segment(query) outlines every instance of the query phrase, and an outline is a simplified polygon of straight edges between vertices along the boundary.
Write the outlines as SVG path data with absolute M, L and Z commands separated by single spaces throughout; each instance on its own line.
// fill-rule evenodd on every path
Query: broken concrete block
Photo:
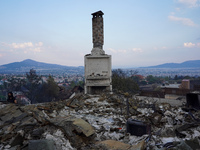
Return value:
M 136 145 L 132 145 L 130 149 L 129 147 L 129 150 L 145 150 L 146 148 L 146 143 L 143 139 L 141 142 Z
M 79 132 L 83 132 L 86 136 L 86 137 L 90 137 L 89 136 L 94 134 L 95 132 L 94 128 L 92 126 L 82 119 L 78 118 L 76 118 L 75 120 L 74 118 L 73 124 L 79 129 L 81 129 L 79 131 L 77 130 Z
M 131 146 L 131 145 L 123 143 L 123 142 L 112 140 L 104 140 L 106 141 L 97 142 L 97 145 L 100 146 L 104 146 L 105 149 L 114 150 L 128 150 Z

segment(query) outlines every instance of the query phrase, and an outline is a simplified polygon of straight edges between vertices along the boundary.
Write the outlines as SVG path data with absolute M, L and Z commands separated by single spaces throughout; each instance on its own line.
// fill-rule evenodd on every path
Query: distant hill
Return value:
M 47 74 L 52 73 L 50 74 L 59 73 L 66 73 L 64 72 L 76 73 L 80 72 L 83 73 L 84 69 L 84 67 L 80 66 L 81 67 L 64 66 L 55 64 L 51 64 L 47 63 L 39 62 L 29 59 L 26 59 L 26 60 L 19 62 L 15 62 L 3 65 L 0 66 L 0 73 L 11 73 L 16 74 L 25 73 L 30 71 L 30 69 L 34 69 L 38 72 L 40 73 Z
M 142 67 L 143 68 L 200 68 L 200 60 L 189 60 L 191 61 L 186 61 L 182 63 L 167 63 L 159 65 L 154 66 Z

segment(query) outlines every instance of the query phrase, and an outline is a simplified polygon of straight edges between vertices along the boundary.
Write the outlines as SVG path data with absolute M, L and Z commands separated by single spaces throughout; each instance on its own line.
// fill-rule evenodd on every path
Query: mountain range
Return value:
M 15 62 L 3 65 L 0 66 L 0 73 L 15 73 L 13 74 L 20 73 L 25 73 L 30 71 L 30 69 L 33 69 L 40 73 L 44 74 L 45 73 L 49 74 L 60 73 L 64 73 L 68 72 L 73 73 L 82 72 L 84 71 L 84 67 L 82 66 L 78 67 L 66 66 L 54 64 L 52 64 L 40 62 L 35 61 L 30 59 L 26 59 L 26 60 L 19 62 Z
M 0 66 L 0 73 L 4 73 L 23 74 L 30 71 L 30 69 L 33 69 L 42 74 L 54 74 L 67 73 L 84 74 L 84 67 L 82 66 L 77 67 L 69 66 L 65 66 L 61 65 L 38 62 L 30 59 L 26 59 L 26 60 L 19 62 L 15 62 L 3 65 Z M 200 68 L 200 60 L 189 60 L 191 61 L 186 61 L 182 63 L 167 63 L 154 66 L 142 67 L 141 68 L 181 68 Z
M 187 61 L 180 63 L 166 63 L 154 66 L 142 67 L 143 68 L 200 68 L 200 60 L 189 60 L 191 61 Z

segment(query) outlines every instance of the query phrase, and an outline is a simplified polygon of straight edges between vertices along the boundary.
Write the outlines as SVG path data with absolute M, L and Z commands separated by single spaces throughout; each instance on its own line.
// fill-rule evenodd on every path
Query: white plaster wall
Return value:
M 95 57 L 89 56 L 87 57 L 86 55 L 85 60 L 85 77 L 87 78 L 89 76 L 105 76 L 110 77 L 111 75 L 111 56 L 107 55 L 106 57 Z

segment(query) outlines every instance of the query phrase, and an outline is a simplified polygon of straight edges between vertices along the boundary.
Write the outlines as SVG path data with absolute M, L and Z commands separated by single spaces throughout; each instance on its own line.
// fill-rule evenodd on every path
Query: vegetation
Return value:
M 77 81 L 79 82 L 75 81 L 72 81 L 70 84 L 69 90 L 70 89 L 72 89 L 76 86 L 82 86 L 80 87 L 84 88 L 84 81 Z
M 0 75 L 0 79 L 2 80 L 0 84 L 0 100 L 6 100 L 6 96 L 7 92 L 12 91 L 22 91 L 26 97 L 30 99 L 32 103 L 39 103 L 44 102 L 55 101 L 69 97 L 70 90 L 74 88 L 74 86 L 79 86 L 84 87 L 84 81 L 80 81 L 79 76 L 70 76 L 64 73 L 63 76 L 57 76 L 58 81 L 60 84 L 60 80 L 64 80 L 61 83 L 63 87 L 59 86 L 54 80 L 53 76 L 48 75 L 44 76 L 38 75 L 34 69 L 32 69 L 24 75 L 15 76 L 11 75 Z M 173 78 L 169 76 L 161 77 L 163 76 L 157 76 L 149 75 L 145 78 L 141 75 L 138 74 L 138 71 L 131 70 L 127 71 L 121 69 L 117 69 L 112 71 L 112 83 L 113 91 L 120 91 L 124 93 L 128 92 L 129 93 L 133 94 L 138 92 L 140 86 L 150 84 L 155 91 L 159 91 L 160 89 L 158 85 L 162 84 L 179 83 L 184 79 L 196 80 L 200 80 L 200 77 L 181 76 L 175 75 Z M 42 77 L 46 77 L 48 79 L 44 82 L 42 79 Z
M 39 76 L 37 75 L 35 70 L 33 69 L 31 69 L 30 72 L 26 73 L 26 79 L 27 79 L 24 85 L 25 89 L 26 87 L 25 94 L 31 101 L 31 103 L 35 103 L 39 101 L 40 103 L 40 100 L 38 100 L 39 96 L 39 95 L 43 94 L 41 93 L 42 89 L 41 91 L 42 88 L 42 85 L 40 81 L 41 81 L 41 76 Z
M 43 88 L 44 86 L 44 94 L 46 97 L 44 98 L 48 100 L 46 101 L 52 101 L 57 99 L 59 95 L 59 88 L 56 82 L 55 82 L 53 77 L 49 75 L 48 80 L 47 78 L 47 83 L 44 83 Z
M 1 91 L 3 91 L 3 89 L 6 89 L 6 92 L 13 91 L 22 91 L 27 98 L 31 100 L 31 103 L 36 103 L 47 102 L 55 100 L 58 100 L 59 92 L 59 88 L 53 77 L 49 75 L 47 82 L 43 82 L 41 76 L 37 75 L 36 71 L 33 69 L 31 69 L 30 72 L 26 73 L 26 77 L 25 79 L 9 77 L 8 82 L 4 82 L 4 83 L 0 88 Z
M 138 84 L 130 77 L 126 75 L 128 74 L 120 69 L 115 69 L 117 70 L 113 70 L 112 75 L 112 82 L 113 90 L 119 91 L 123 92 L 136 93 L 138 92 L 139 88 Z
M 161 84 L 165 82 L 166 83 L 172 84 L 175 83 L 179 83 L 179 84 L 181 83 L 183 79 L 198 80 L 200 80 L 200 78 L 198 78 L 187 76 L 181 76 L 175 75 L 175 77 L 173 78 L 169 77 L 171 76 L 167 77 L 169 76 L 165 77 L 159 76 L 160 77 L 156 76 L 148 75 L 146 78 L 146 82 L 147 80 L 148 84 Z

